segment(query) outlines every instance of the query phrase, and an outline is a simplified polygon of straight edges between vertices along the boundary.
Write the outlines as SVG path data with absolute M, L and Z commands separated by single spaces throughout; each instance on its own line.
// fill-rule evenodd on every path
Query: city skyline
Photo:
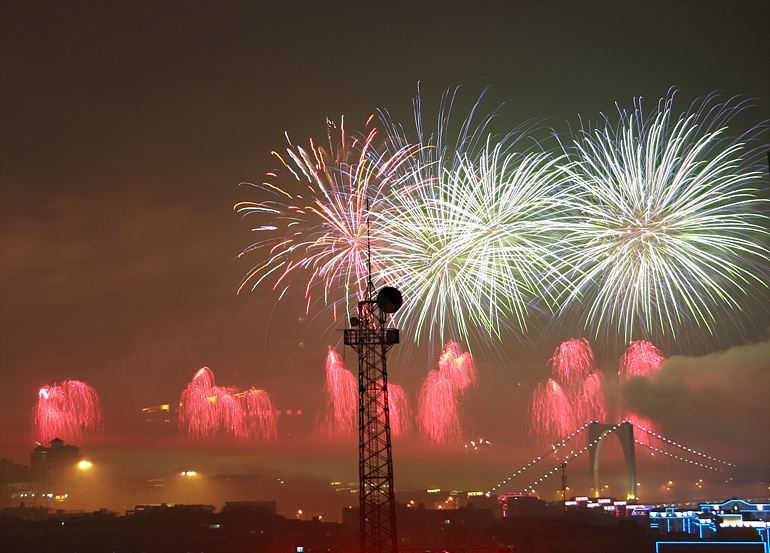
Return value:
M 32 446 L 32 411 L 40 388 L 71 379 L 87 382 L 99 393 L 104 411 L 104 429 L 90 439 L 100 450 L 166 452 L 169 467 L 190 451 L 207 459 L 215 456 L 205 445 L 149 439 L 135 428 L 134 419 L 141 408 L 177 401 L 195 372 L 208 365 L 221 385 L 263 389 L 273 395 L 277 408 L 313 411 L 323 406 L 324 362 L 330 345 L 346 358 L 347 369 L 355 370 L 354 356 L 340 344 L 345 315 L 335 322 L 318 310 L 306 314 L 303 290 L 290 290 L 278 303 L 279 289 L 236 295 L 238 283 L 251 265 L 236 258 L 252 238 L 231 207 L 246 198 L 241 181 L 260 181 L 274 166 L 269 152 L 285 147 L 284 131 L 296 143 L 325 139 L 327 116 L 358 130 L 379 107 L 408 124 L 419 81 L 429 118 L 447 86 L 462 85 L 459 101 L 468 107 L 488 85 L 491 106 L 506 101 L 506 121 L 540 120 L 561 132 L 583 118 L 594 121 L 641 96 L 650 107 L 676 86 L 683 110 L 695 99 L 719 90 L 724 96 L 747 95 L 757 104 L 736 119 L 736 133 L 770 119 L 770 78 L 764 64 L 770 42 L 764 29 L 769 7 L 759 2 L 742 2 L 726 13 L 719 4 L 672 3 L 659 11 L 599 2 L 576 6 L 560 3 L 461 6 L 395 4 L 388 10 L 345 3 L 297 4 L 296 9 L 241 4 L 4 2 L 2 8 L 1 240 L 2 248 L 0 347 L 2 390 L 0 456 L 24 462 Z M 768 478 L 770 451 L 751 437 L 768 431 L 770 379 L 767 296 L 748 302 L 745 335 L 720 335 L 695 346 L 663 348 L 669 359 L 654 382 L 625 384 L 619 394 L 661 425 L 663 433 L 715 455 L 749 465 L 755 478 Z M 473 437 L 489 436 L 512 459 L 523 462 L 539 449 L 527 436 L 527 404 L 536 384 L 548 376 L 547 361 L 561 341 L 583 337 L 545 324 L 529 336 L 530 345 L 504 335 L 499 350 L 486 353 L 482 344 L 460 344 L 478 358 L 479 384 L 467 413 Z M 272 470 L 295 463 L 300 471 L 356 473 L 355 440 L 331 454 L 321 440 L 309 439 L 300 448 L 286 444 L 231 447 L 222 464 L 248 464 L 263 454 Z M 394 444 L 396 489 L 420 480 L 420 458 L 434 459 L 444 480 L 463 472 L 462 451 L 438 452 L 412 438 Z M 420 381 L 435 367 L 444 342 L 394 347 L 389 365 L 390 382 L 404 386 L 416 407 Z M 620 353 L 587 335 L 597 353 L 597 368 L 609 377 L 618 374 Z M 767 198 L 767 172 L 761 180 Z

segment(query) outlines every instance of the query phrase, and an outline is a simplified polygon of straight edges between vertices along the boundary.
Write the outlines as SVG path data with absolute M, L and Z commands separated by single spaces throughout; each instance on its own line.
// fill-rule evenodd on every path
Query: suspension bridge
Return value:
M 636 445 L 652 452 L 666 456 L 677 461 L 717 472 L 730 473 L 737 469 L 735 464 L 714 457 L 685 446 L 642 426 L 636 425 L 628 421 L 615 424 L 604 424 L 597 422 L 587 423 L 551 446 L 549 450 L 518 469 L 489 490 L 490 494 L 506 491 L 517 491 L 523 494 L 533 493 L 536 487 L 561 471 L 565 471 L 568 464 L 587 453 L 589 460 L 589 466 L 597 498 L 599 493 L 599 460 L 604 440 L 616 435 L 622 447 L 625 461 L 626 481 L 626 499 L 637 499 L 636 456 Z

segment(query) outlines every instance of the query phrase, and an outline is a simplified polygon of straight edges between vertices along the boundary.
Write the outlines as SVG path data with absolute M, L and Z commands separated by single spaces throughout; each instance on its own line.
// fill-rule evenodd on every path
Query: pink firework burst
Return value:
M 621 359 L 619 372 L 620 380 L 623 381 L 633 376 L 648 376 L 658 371 L 666 358 L 658 348 L 648 341 L 641 340 L 637 341 L 632 341 Z
M 462 435 L 459 400 L 466 389 L 478 383 L 478 375 L 475 362 L 469 352 L 464 352 L 456 342 L 450 341 L 440 356 L 437 370 L 431 370 L 421 386 L 418 401 L 418 427 L 422 435 L 430 440 L 440 444 L 455 444 L 460 443 Z
M 559 383 L 554 378 L 550 378 L 538 385 L 533 394 L 530 409 L 530 429 L 537 437 L 541 443 L 549 444 L 561 439 L 576 428 L 574 411 L 568 397 Z
M 230 435 L 245 441 L 253 441 L 257 439 L 273 440 L 277 434 L 277 416 L 272 397 L 266 392 L 252 388 L 244 393 L 236 387 L 222 387 L 216 385 L 213 373 L 208 367 L 203 367 L 195 375 L 182 394 L 180 402 L 179 428 L 182 433 L 193 439 L 209 438 L 219 434 Z
M 552 376 L 566 388 L 568 393 L 578 392 L 582 383 L 594 370 L 594 356 L 590 344 L 584 337 L 580 339 L 571 339 L 561 344 L 556 349 L 552 358 L 549 362 L 552 368 Z
M 243 401 L 245 416 L 245 429 L 247 433 L 246 439 L 250 441 L 255 440 L 264 440 L 269 441 L 277 439 L 277 413 L 272 396 L 264 390 L 252 388 L 243 393 Z
M 389 420 L 391 431 L 393 436 L 397 436 L 405 434 L 411 429 L 411 409 L 407 392 L 399 385 L 389 383 L 387 387 L 388 396 Z
M 604 378 L 600 372 L 593 372 L 583 380 L 580 393 L 577 398 L 574 405 L 574 411 L 577 418 L 576 423 L 579 425 L 590 422 L 606 422 L 608 413 L 607 408 L 604 387 Z
M 41 443 L 48 443 L 56 437 L 72 444 L 80 441 L 84 433 L 90 433 L 101 427 L 102 421 L 102 414 L 98 396 L 95 390 L 88 384 L 75 380 L 68 380 L 49 386 L 45 386 L 39 390 L 39 399 L 34 408 L 33 422 L 36 438 Z
M 648 341 L 632 341 L 620 361 L 619 377 L 621 382 L 634 377 L 648 378 L 660 370 L 662 364 L 666 358 L 658 348 Z M 627 410 L 622 416 L 623 420 L 630 422 L 636 427 L 644 428 L 657 433 L 659 429 L 654 421 L 644 418 L 633 412 Z M 653 438 L 646 432 L 640 431 L 635 433 L 635 438 L 641 443 L 649 445 Z
M 439 372 L 452 383 L 456 390 L 461 392 L 469 387 L 477 384 L 478 380 L 478 374 L 475 361 L 469 352 L 463 352 L 459 344 L 451 340 L 445 347 L 439 359 Z
M 454 384 L 437 370 L 431 370 L 421 386 L 418 401 L 418 427 L 422 436 L 438 444 L 446 445 L 460 443 L 461 429 L 456 389 Z
M 339 354 L 333 348 L 329 348 L 326 359 L 326 381 L 324 387 L 326 398 L 326 404 L 320 425 L 320 434 L 330 436 L 341 437 L 350 436 L 357 426 L 358 404 L 358 383 L 355 375 L 346 369 L 344 362 Z

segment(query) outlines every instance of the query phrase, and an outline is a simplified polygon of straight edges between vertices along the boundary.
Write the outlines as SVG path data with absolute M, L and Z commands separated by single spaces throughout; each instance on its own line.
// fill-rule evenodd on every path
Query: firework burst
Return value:
M 33 424 L 35 431 L 36 440 L 41 443 L 48 443 L 56 437 L 70 443 L 77 443 L 85 433 L 90 433 L 100 428 L 102 423 L 102 413 L 98 395 L 91 386 L 83 382 L 75 380 L 68 380 L 49 386 L 45 386 L 39 390 L 38 401 L 34 407 Z
M 761 275 L 766 274 L 768 262 L 766 201 L 756 195 L 754 188 L 762 176 L 748 138 L 732 139 L 727 136 L 727 123 L 746 106 L 739 100 L 718 104 L 713 96 L 695 104 L 689 112 L 675 117 L 672 93 L 647 117 L 638 100 L 632 114 L 622 110 L 617 128 L 586 129 L 575 139 L 570 154 L 572 162 L 563 169 L 575 187 L 570 197 L 575 202 L 572 229 L 563 238 L 564 260 L 575 269 L 567 277 L 572 281 L 561 314 L 578 318 L 583 327 L 621 343 L 638 337 L 669 336 L 676 339 L 680 329 L 690 329 L 714 335 L 716 327 L 742 309 L 738 297 L 750 295 L 756 287 L 767 287 Z
M 560 384 L 555 380 L 550 378 L 540 383 L 534 391 L 530 406 L 530 429 L 542 443 L 546 444 L 554 442 L 566 436 L 576 428 L 574 411 L 567 395 Z
M 548 444 L 561 439 L 567 434 L 574 431 L 582 424 L 593 421 L 606 421 L 607 411 L 604 387 L 604 379 L 601 373 L 595 369 L 593 351 L 587 339 L 569 339 L 558 346 L 549 362 L 552 372 L 552 378 L 540 383 L 534 392 L 530 405 L 530 430 L 542 444 Z
M 233 436 L 240 440 L 249 442 L 259 439 L 267 441 L 275 439 L 277 435 L 277 415 L 272 396 L 263 390 L 252 388 L 244 392 L 235 387 L 216 386 L 213 372 L 207 367 L 202 367 L 195 375 L 181 395 L 180 403 L 179 428 L 182 434 L 194 439 L 210 438 L 220 434 Z
M 357 426 L 358 410 L 358 383 L 354 374 L 346 369 L 341 356 L 333 348 L 329 348 L 326 359 L 326 379 L 324 387 L 324 392 L 326 396 L 326 406 L 320 424 L 320 431 L 321 435 L 340 437 L 350 436 Z
M 633 377 L 648 378 L 660 370 L 662 364 L 666 358 L 657 347 L 648 341 L 639 340 L 630 343 L 620 362 L 620 366 L 618 374 L 621 382 Z M 642 417 L 632 411 L 625 411 L 622 415 L 622 419 L 630 422 L 635 426 L 639 426 L 657 433 L 659 429 L 654 421 Z M 642 443 L 649 444 L 652 438 L 648 432 L 639 432 L 636 439 Z
M 377 130 L 372 128 L 364 137 L 347 137 L 341 123 L 340 145 L 335 148 L 332 132 L 336 127 L 329 121 L 329 148 L 316 147 L 311 139 L 308 149 L 290 143 L 283 155 L 273 152 L 284 168 L 280 173 L 268 173 L 269 181 L 287 179 L 294 189 L 298 184 L 305 189 L 299 194 L 289 192 L 290 188 L 267 182 L 260 184 L 243 183 L 256 188 L 268 198 L 257 202 L 240 202 L 234 207 L 243 217 L 260 222 L 251 230 L 265 236 L 247 247 L 238 257 L 255 252 L 261 253 L 260 261 L 246 274 L 239 287 L 239 292 L 244 289 L 254 290 L 263 280 L 270 279 L 274 288 L 285 292 L 293 275 L 303 270 L 310 275 L 304 285 L 309 313 L 313 293 L 319 289 L 325 304 L 332 304 L 336 320 L 338 303 L 343 302 L 347 313 L 351 303 L 360 299 L 369 282 L 369 248 L 378 249 L 379 231 L 370 236 L 370 216 L 378 212 L 382 201 L 410 174 L 401 170 L 416 148 L 406 146 L 388 154 L 379 153 L 374 146 Z M 377 274 L 379 270 L 375 260 L 371 267 L 372 273 Z
M 430 370 L 420 388 L 417 413 L 418 428 L 422 436 L 438 444 L 455 445 L 462 440 L 462 424 L 460 408 L 460 400 L 465 391 L 478 383 L 478 375 L 475 362 L 469 352 L 464 352 L 456 342 L 449 342 L 440 356 L 438 369 Z
M 553 280 L 548 277 L 558 274 L 562 262 L 551 253 L 561 225 L 558 215 L 562 205 L 555 192 L 563 185 L 562 174 L 556 170 L 557 159 L 526 145 L 534 124 L 526 124 L 500 138 L 493 138 L 488 126 L 497 114 L 496 110 L 482 117 L 478 116 L 483 94 L 464 120 L 454 142 L 450 140 L 451 113 L 456 92 L 455 88 L 445 93 L 441 105 L 437 134 L 428 135 L 424 132 L 419 95 L 415 105 L 418 153 L 410 159 L 409 172 L 414 184 L 388 199 L 389 206 L 377 215 L 381 220 L 379 227 L 387 229 L 384 256 L 391 262 L 383 268 L 382 279 L 401 290 L 408 301 L 407 309 L 399 314 L 399 325 L 409 330 L 417 342 L 424 335 L 430 341 L 443 340 L 447 335 L 465 340 L 473 333 L 484 339 L 500 335 L 502 326 L 522 335 L 527 327 L 527 317 L 533 304 L 550 303 Z M 393 144 L 408 144 L 402 127 L 391 124 L 387 127 Z

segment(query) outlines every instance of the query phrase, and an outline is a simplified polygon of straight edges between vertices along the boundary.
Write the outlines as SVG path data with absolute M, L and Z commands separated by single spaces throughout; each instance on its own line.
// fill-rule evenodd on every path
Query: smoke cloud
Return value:
M 702 356 L 675 356 L 666 361 L 658 372 L 650 378 L 634 378 L 620 384 L 621 398 L 633 410 L 658 422 L 664 435 L 687 446 L 728 461 L 760 469 L 766 477 L 770 470 L 770 340 L 754 344 L 734 347 L 726 351 Z

